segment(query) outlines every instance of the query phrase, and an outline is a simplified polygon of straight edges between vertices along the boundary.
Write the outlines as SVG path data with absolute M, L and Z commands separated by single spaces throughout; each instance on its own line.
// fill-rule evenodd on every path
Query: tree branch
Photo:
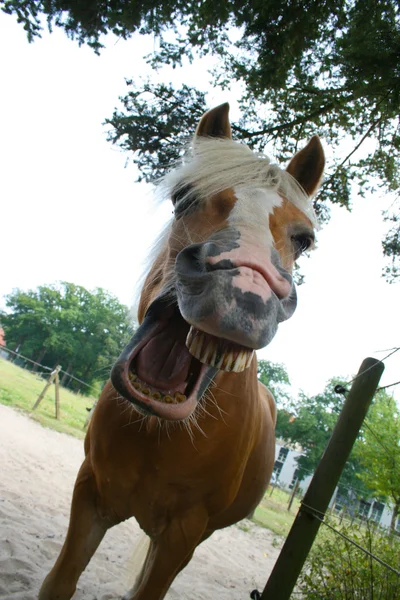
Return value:
M 353 149 L 342 161 L 336 168 L 334 172 L 324 183 L 322 187 L 325 187 L 333 180 L 337 173 L 341 168 L 351 157 L 360 147 L 365 140 L 379 123 L 383 117 L 380 117 L 374 121 L 361 139 Z
M 245 136 L 250 138 L 258 136 L 270 134 L 279 132 L 288 129 L 290 129 L 295 126 L 303 124 L 311 120 L 328 112 L 340 103 L 336 102 L 333 102 L 320 109 L 286 123 L 266 128 L 262 130 L 256 131 L 251 132 L 240 127 L 238 125 L 232 124 L 232 129 L 236 132 L 240 133 Z M 353 98 L 349 98 L 350 101 Z

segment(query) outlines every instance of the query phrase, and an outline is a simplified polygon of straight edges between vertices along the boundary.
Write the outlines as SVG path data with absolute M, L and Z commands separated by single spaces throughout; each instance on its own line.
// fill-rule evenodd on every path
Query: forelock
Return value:
M 292 203 L 309 218 L 314 226 L 319 226 L 313 209 L 311 200 L 305 193 L 298 182 L 286 171 L 270 161 L 269 157 L 263 154 L 254 152 L 246 145 L 228 139 L 196 137 L 192 143 L 180 166 L 166 175 L 160 182 L 160 188 L 163 194 L 184 204 L 185 208 L 190 207 L 193 202 L 201 202 L 229 188 L 248 188 L 250 194 L 252 189 L 263 189 L 276 192 Z

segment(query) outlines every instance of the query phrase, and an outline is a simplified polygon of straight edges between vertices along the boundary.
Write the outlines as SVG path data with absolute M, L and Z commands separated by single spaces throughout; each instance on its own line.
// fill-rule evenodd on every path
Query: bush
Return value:
M 298 587 L 299 596 L 308 600 L 370 600 L 374 599 L 387 600 L 400 600 L 400 584 L 399 577 L 389 569 L 332 531 L 321 525 L 321 530 L 299 578 Z M 391 538 L 374 524 L 366 523 L 340 526 L 340 532 L 397 570 L 400 563 L 400 543 L 398 538 Z M 327 522 L 338 529 L 337 521 Z

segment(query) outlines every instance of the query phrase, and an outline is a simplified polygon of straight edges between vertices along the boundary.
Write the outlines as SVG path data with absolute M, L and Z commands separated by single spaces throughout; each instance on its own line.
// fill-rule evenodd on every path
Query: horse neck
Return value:
M 246 421 L 259 411 L 261 400 L 259 392 L 259 382 L 257 376 L 257 362 L 254 358 L 249 368 L 240 373 L 233 373 L 220 371 L 216 376 L 206 395 L 207 410 L 213 407 L 213 417 L 216 411 L 222 414 L 226 414 L 241 418 Z

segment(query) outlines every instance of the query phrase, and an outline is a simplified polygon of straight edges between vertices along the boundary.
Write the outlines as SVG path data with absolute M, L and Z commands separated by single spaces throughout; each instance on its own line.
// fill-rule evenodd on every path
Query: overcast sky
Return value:
M 0 299 L 14 288 L 26 289 L 63 279 L 89 288 L 104 287 L 129 306 L 134 296 L 146 250 L 171 212 L 171 207 L 166 205 L 155 211 L 151 198 L 152 186 L 135 183 L 137 173 L 132 165 L 125 166 L 127 157 L 107 142 L 103 120 L 111 115 L 120 95 L 125 93 L 124 77 L 152 75 L 142 58 L 144 50 L 151 51 L 154 42 L 149 38 L 126 41 L 110 38 L 100 58 L 87 47 L 80 48 L 59 30 L 29 45 L 23 30 L 13 18 L 0 13 L 0 78 L 1 84 L 0 107 L 0 204 L 1 246 Z M 382 266 L 381 241 L 384 231 L 378 196 L 365 199 L 354 198 L 354 209 L 351 214 L 341 208 L 333 208 L 331 221 L 318 235 L 318 248 L 301 265 L 307 283 L 298 289 L 299 303 L 295 315 L 281 326 L 275 339 L 259 356 L 286 365 L 294 387 L 311 394 L 320 392 L 330 377 L 355 373 L 364 357 L 371 355 L 380 358 L 387 353 L 381 351 L 400 345 L 400 285 L 387 285 L 381 277 Z M 192 85 L 203 80 L 202 88 L 207 90 L 206 65 L 204 61 L 179 76 Z M 400 380 L 400 351 L 388 360 L 382 384 Z M 209 90 L 209 107 L 224 101 L 235 102 L 234 90 Z M 167 77 L 180 75 L 168 71 Z M 395 396 L 400 399 L 398 386 Z

